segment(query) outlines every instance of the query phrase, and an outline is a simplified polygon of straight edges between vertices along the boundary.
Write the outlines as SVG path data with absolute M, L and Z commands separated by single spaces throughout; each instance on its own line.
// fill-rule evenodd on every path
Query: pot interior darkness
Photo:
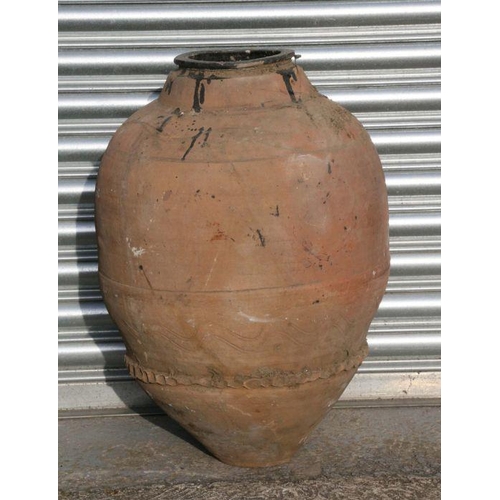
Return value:
M 264 64 L 268 64 L 286 60 L 295 57 L 295 51 L 287 49 L 258 49 L 248 48 L 237 50 L 233 49 L 191 52 L 182 54 L 176 57 L 174 61 L 179 67 L 202 68 L 236 68 L 256 66 Z

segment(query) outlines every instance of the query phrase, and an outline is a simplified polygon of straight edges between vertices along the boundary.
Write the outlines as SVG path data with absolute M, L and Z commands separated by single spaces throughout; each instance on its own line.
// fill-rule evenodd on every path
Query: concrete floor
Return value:
M 250 469 L 227 466 L 213 457 L 172 420 L 162 415 L 138 415 L 77 418 L 61 418 L 59 426 L 59 483 L 61 499 L 95 500 L 114 499 L 173 500 L 261 500 L 269 499 L 330 500 L 399 499 L 436 500 L 440 498 L 440 407 L 428 406 L 334 408 L 312 435 L 310 439 L 289 464 L 270 468 Z

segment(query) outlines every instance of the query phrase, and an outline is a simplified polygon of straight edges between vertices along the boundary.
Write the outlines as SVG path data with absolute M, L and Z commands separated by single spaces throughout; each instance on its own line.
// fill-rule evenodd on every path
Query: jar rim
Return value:
M 295 55 L 295 51 L 290 49 L 278 48 L 258 48 L 249 47 L 247 48 L 201 50 L 180 54 L 174 58 L 174 63 L 181 68 L 222 69 L 232 69 L 245 68 L 269 64 L 300 57 Z

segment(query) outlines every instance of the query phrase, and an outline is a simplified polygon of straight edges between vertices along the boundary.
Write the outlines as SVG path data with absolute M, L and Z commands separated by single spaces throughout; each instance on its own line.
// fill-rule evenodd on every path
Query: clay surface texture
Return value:
M 154 400 L 219 459 L 229 464 L 252 467 L 275 465 L 289 461 L 344 390 L 367 353 L 366 334 L 385 291 L 389 272 L 387 193 L 379 157 L 368 134 L 353 114 L 316 92 L 290 51 L 250 50 L 184 54 L 176 59 L 179 69 L 170 73 L 158 99 L 133 114 L 115 133 L 103 157 L 96 186 L 96 222 L 99 251 L 99 277 L 106 306 L 122 334 L 127 348 L 126 363 L 131 373 Z

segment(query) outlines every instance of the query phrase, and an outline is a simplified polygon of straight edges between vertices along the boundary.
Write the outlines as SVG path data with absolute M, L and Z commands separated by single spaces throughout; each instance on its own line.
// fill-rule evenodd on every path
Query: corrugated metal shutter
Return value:
M 60 161 L 59 165 L 60 331 L 60 408 L 65 409 L 139 407 L 149 404 L 149 400 L 128 376 L 123 363 L 124 348 L 117 330 L 106 311 L 98 288 L 93 193 L 99 161 L 114 130 L 133 112 L 156 97 L 177 54 L 201 48 L 257 45 L 290 47 L 302 56 L 300 62 L 319 91 L 353 111 L 369 131 L 381 156 L 389 192 L 392 270 L 388 289 L 369 333 L 370 354 L 344 395 L 343 400 L 390 398 L 433 398 L 439 396 L 440 318 L 440 3 L 435 1 L 304 1 L 286 2 L 264 1 L 198 1 L 60 0 Z

